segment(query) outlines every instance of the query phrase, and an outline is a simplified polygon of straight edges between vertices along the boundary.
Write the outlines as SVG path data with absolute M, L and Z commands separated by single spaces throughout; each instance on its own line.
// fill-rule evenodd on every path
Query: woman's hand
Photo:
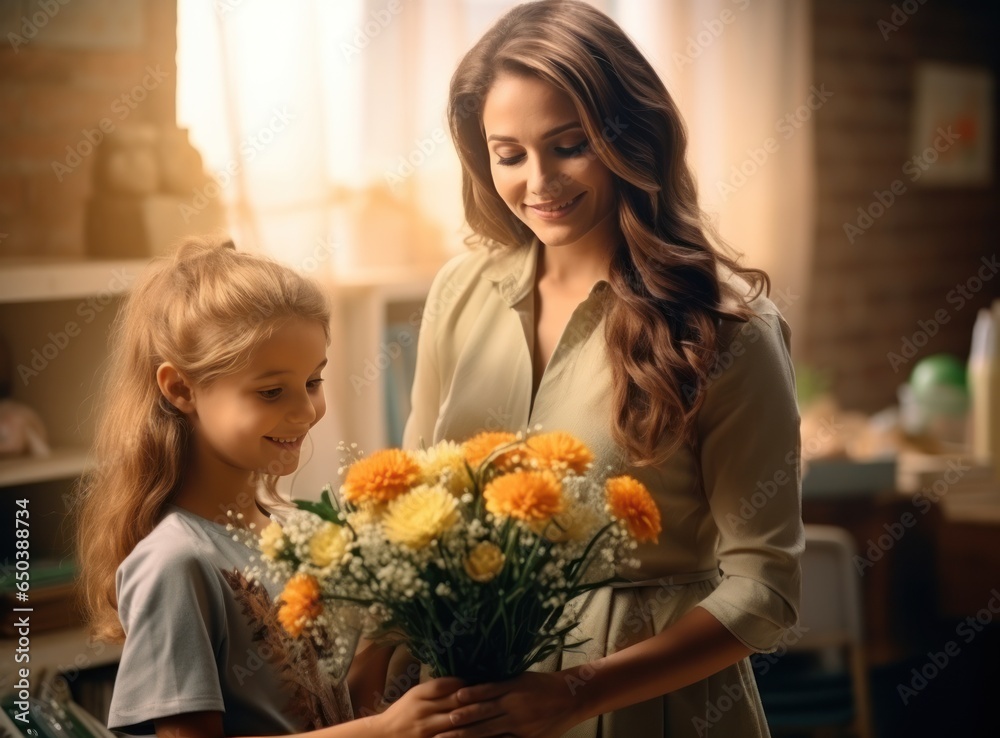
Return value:
M 464 704 L 457 698 L 457 691 L 465 685 L 459 678 L 438 678 L 418 685 L 409 690 L 383 713 L 367 718 L 370 722 L 367 727 L 371 729 L 370 735 L 391 738 L 430 738 L 450 730 L 456 726 L 450 714 Z M 484 700 L 491 700 L 503 692 L 498 686 L 483 685 L 479 692 Z M 492 710 L 480 710 L 480 714 L 492 717 L 500 714 L 499 708 L 494 706 Z M 482 718 L 469 718 L 470 723 Z
M 557 738 L 577 723 L 576 710 L 578 703 L 564 674 L 527 672 L 506 682 L 461 688 L 455 695 L 464 706 L 452 711 L 451 716 L 456 728 L 440 734 L 439 738 L 488 738 L 494 736 L 515 736 L 519 738 Z

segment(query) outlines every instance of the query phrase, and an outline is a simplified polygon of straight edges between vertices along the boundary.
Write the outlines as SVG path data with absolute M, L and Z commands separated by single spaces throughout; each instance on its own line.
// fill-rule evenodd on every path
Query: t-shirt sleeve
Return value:
M 118 612 L 126 636 L 110 707 L 109 727 L 137 733 L 152 732 L 152 719 L 197 711 L 225 711 L 216 655 L 225 637 L 223 598 L 220 579 L 208 564 L 190 554 L 149 551 L 133 553 L 119 568 L 117 575 Z
M 730 338 L 723 342 L 716 370 L 710 375 L 706 398 L 699 415 L 702 471 L 707 499 L 719 532 L 718 556 L 722 579 L 717 589 L 699 604 L 723 623 L 743 644 L 757 652 L 774 651 L 786 631 L 797 623 L 801 583 L 800 558 L 805 545 L 801 511 L 800 432 L 793 366 L 789 355 L 790 331 L 781 316 L 770 314 L 755 317 L 732 332 Z

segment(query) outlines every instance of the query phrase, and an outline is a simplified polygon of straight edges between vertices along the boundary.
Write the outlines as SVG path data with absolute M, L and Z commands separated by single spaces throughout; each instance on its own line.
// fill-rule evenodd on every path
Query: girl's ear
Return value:
M 194 412 L 195 408 L 194 395 L 191 382 L 175 367 L 170 362 L 165 362 L 157 368 L 156 377 L 159 388 L 162 394 L 172 405 L 185 414 Z

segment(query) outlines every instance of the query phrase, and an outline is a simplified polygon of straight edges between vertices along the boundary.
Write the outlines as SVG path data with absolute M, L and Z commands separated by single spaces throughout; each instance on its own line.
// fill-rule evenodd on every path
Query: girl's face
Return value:
M 298 467 L 300 450 L 305 434 L 325 415 L 326 405 L 320 373 L 327 362 L 325 332 L 318 322 L 295 318 L 285 323 L 260 344 L 248 366 L 236 373 L 220 378 L 207 387 L 196 386 L 194 390 L 194 411 L 190 416 L 199 453 L 234 469 L 286 476 Z
M 484 100 L 483 122 L 491 159 L 491 171 L 497 192 L 511 210 L 545 245 L 555 247 L 573 244 L 604 249 L 611 248 L 617 228 L 613 174 L 591 149 L 572 100 L 566 93 L 535 77 L 504 74 L 497 78 Z

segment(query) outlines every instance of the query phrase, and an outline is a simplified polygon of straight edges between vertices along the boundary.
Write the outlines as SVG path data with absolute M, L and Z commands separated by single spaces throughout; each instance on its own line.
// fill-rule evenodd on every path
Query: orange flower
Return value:
M 659 510 L 648 489 L 639 481 L 629 476 L 619 476 L 607 480 L 605 487 L 607 501 L 613 515 L 624 523 L 630 534 L 639 542 L 655 542 L 661 530 L 661 518 Z
M 485 431 L 466 441 L 463 445 L 466 460 L 472 469 L 477 469 L 493 451 L 500 447 L 515 443 L 517 439 L 514 433 L 506 432 L 495 432 Z M 493 459 L 492 464 L 498 470 L 508 469 L 513 467 L 512 457 L 519 453 L 520 447 L 514 446 L 509 450 L 502 453 Z
M 483 493 L 487 510 L 495 515 L 508 516 L 524 521 L 538 521 L 548 519 L 562 511 L 564 504 L 561 485 L 558 479 L 550 472 L 520 471 L 498 477 L 489 483 Z
M 582 474 L 586 472 L 594 457 L 588 447 L 578 439 L 569 433 L 557 431 L 538 435 L 530 438 L 526 442 L 530 459 L 536 460 L 541 468 L 550 469 L 560 474 L 570 470 L 577 474 Z
M 303 629 L 309 625 L 322 611 L 322 604 L 320 600 L 320 591 L 317 580 L 312 576 L 300 573 L 293 576 L 287 583 L 279 598 L 281 604 L 278 614 L 278 618 L 285 631 L 294 637 L 299 637 Z
M 361 504 L 371 502 L 378 504 L 386 503 L 406 492 L 420 480 L 420 469 L 415 459 L 407 452 L 397 449 L 388 449 L 378 451 L 367 457 L 359 460 L 352 465 L 347 473 L 342 489 L 345 499 L 353 504 Z

